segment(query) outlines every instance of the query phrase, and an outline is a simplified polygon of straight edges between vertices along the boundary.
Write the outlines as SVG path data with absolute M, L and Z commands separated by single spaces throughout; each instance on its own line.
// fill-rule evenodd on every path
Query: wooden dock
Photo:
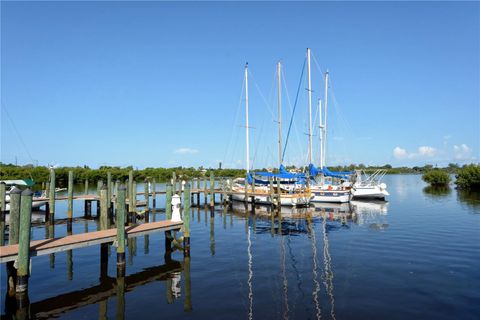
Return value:
M 38 240 L 30 242 L 30 256 L 37 256 L 95 245 L 106 243 L 111 243 L 116 239 L 117 233 L 117 228 L 99 231 L 72 235 L 59 238 Z M 178 230 L 183 226 L 183 222 L 174 222 L 166 220 L 164 221 L 146 223 L 134 226 L 127 226 L 125 229 L 128 237 L 135 237 L 155 232 L 174 230 Z M 17 260 L 19 244 L 0 247 L 0 263 Z

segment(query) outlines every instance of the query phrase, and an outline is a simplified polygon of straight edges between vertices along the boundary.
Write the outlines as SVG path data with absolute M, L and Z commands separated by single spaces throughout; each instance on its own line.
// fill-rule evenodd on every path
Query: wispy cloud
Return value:
M 173 151 L 175 152 L 173 153 L 178 154 L 183 154 L 181 155 L 188 154 L 195 154 L 199 152 L 199 150 L 190 148 L 179 148 Z
M 393 150 L 393 154 L 395 158 L 399 159 L 403 159 L 408 157 L 408 154 L 406 150 L 401 148 L 397 146 Z
M 472 151 L 472 149 L 465 144 L 460 144 L 462 145 L 454 145 L 453 148 L 454 154 L 454 158 L 457 160 L 468 160 L 472 159 L 471 153 Z

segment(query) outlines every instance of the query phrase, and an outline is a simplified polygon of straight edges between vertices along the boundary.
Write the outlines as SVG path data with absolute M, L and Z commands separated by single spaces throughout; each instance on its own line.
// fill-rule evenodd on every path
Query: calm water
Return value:
M 191 259 L 184 261 L 182 252 L 175 251 L 169 260 L 164 257 L 164 234 L 158 233 L 128 241 L 126 277 L 116 279 L 115 249 L 111 248 L 108 274 L 100 275 L 99 246 L 32 258 L 32 275 L 29 282 L 30 318 L 101 319 L 187 318 L 232 319 L 316 319 L 480 319 L 480 194 L 457 193 L 455 189 L 439 190 L 426 188 L 419 176 L 398 175 L 384 177 L 391 195 L 388 203 L 356 202 L 346 206 L 325 205 L 307 210 L 285 211 L 273 220 L 261 207 L 254 214 L 246 214 L 243 205 L 234 206 L 233 210 L 225 211 L 219 205 L 212 218 L 209 210 L 193 208 L 191 228 Z M 5 279 L 5 266 L 1 267 L 2 319 L 10 319 Z M 73 232 L 96 231 L 96 221 L 81 220 L 74 223 Z M 51 235 L 44 227 L 34 227 L 33 238 L 41 239 Z M 66 217 L 66 204 L 57 203 L 57 218 Z M 66 235 L 66 225 L 55 225 L 55 237 Z M 75 202 L 75 217 L 83 216 L 83 202 Z M 151 219 L 164 220 L 164 213 L 156 213 Z M 116 283 L 125 283 L 124 295 Z M 157 206 L 164 206 L 159 196 Z

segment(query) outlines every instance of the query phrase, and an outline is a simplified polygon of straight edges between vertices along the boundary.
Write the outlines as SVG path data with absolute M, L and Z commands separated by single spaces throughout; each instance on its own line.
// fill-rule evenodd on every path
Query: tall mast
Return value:
M 309 139 L 309 150 L 308 155 L 309 163 L 312 163 L 312 157 L 313 159 L 312 152 L 312 103 L 311 98 L 312 100 L 311 93 L 311 83 L 310 62 L 310 50 L 311 49 L 307 48 L 307 68 L 308 88 L 308 98 L 309 118 L 309 129 L 308 133 Z
M 323 166 L 326 166 L 326 151 L 327 123 L 327 118 L 328 98 L 328 84 L 329 74 L 328 69 L 325 74 L 325 80 L 324 105 L 324 109 L 325 114 L 323 128 L 324 135 L 323 140 L 324 138 L 323 145 Z
M 278 141 L 279 161 L 279 167 L 281 166 L 283 161 L 282 156 L 282 117 L 281 96 L 281 63 L 280 60 L 277 64 L 277 71 L 278 91 Z
M 245 66 L 245 92 L 246 98 L 245 103 L 246 113 L 245 111 L 246 119 L 246 170 L 248 174 L 249 172 L 250 165 L 249 160 L 249 129 L 248 102 L 248 61 Z
M 320 148 L 320 168 L 324 167 L 323 166 L 323 132 L 322 113 L 322 102 L 320 98 L 318 101 L 319 125 L 319 130 Z

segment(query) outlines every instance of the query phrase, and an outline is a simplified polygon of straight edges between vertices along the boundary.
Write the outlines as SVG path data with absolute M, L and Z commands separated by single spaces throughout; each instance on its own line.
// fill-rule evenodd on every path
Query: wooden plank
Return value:
M 30 257 L 69 250 L 106 243 L 113 242 L 116 238 L 117 229 L 110 229 L 99 231 L 72 235 L 60 238 L 38 240 L 30 242 Z M 179 229 L 183 226 L 183 222 L 174 222 L 166 220 L 164 221 L 154 222 L 142 224 L 135 226 L 126 227 L 127 236 L 135 237 L 155 232 Z M 18 245 L 9 245 L 7 246 L 0 247 L 0 263 L 16 260 L 18 253 Z

